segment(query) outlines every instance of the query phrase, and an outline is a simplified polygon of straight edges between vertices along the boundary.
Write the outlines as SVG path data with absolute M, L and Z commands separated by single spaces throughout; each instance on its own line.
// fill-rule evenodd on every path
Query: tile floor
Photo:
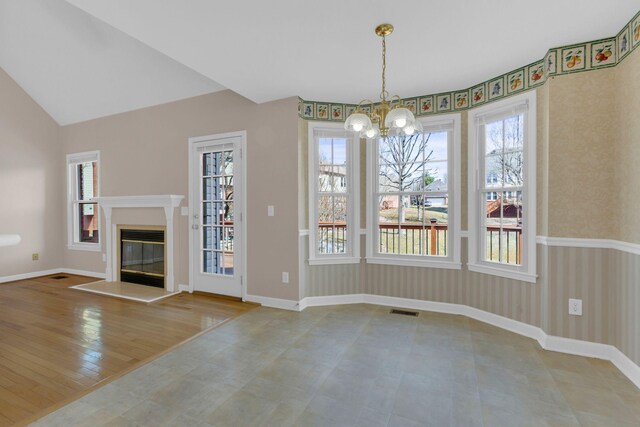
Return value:
M 423 312 L 416 318 L 389 314 L 389 308 L 369 305 L 349 305 L 306 309 L 300 313 L 263 308 L 255 309 L 36 422 L 33 426 L 279 426 L 622 426 L 640 426 L 640 391 L 608 362 L 544 351 L 534 341 L 464 317 Z

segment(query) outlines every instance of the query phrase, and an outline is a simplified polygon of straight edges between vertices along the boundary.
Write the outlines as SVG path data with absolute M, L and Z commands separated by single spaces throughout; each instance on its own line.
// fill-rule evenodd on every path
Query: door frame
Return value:
M 247 174 L 246 149 L 247 131 L 236 131 L 234 132 L 222 133 L 188 138 L 188 231 L 189 259 L 189 292 L 192 293 L 194 289 L 195 266 L 193 244 L 194 246 L 193 217 L 195 208 L 194 197 L 194 184 L 193 179 L 195 154 L 194 156 L 194 144 L 208 141 L 215 142 L 218 140 L 236 137 L 240 137 L 240 158 L 242 166 L 240 172 L 241 186 L 240 184 L 242 209 L 240 223 L 242 228 L 241 247 L 240 254 L 242 262 L 240 274 L 241 292 L 242 301 L 246 301 L 247 297 L 247 204 L 246 180 Z

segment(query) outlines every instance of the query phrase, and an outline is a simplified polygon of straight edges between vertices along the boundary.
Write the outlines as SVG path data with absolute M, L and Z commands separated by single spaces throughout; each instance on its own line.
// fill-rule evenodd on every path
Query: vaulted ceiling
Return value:
M 232 1 L 192 0 L 0 0 L 0 65 L 62 125 L 228 88 L 258 103 L 296 95 L 302 98 L 352 103 L 364 98 L 378 98 L 381 67 L 380 39 L 372 32 L 377 24 L 390 21 L 397 29 L 388 39 L 388 90 L 403 97 L 465 88 L 542 58 L 549 48 L 612 36 L 639 10 L 638 0 L 540 0 L 536 2 L 516 0 L 385 0 L 327 0 L 314 2 L 295 0 L 236 0 Z

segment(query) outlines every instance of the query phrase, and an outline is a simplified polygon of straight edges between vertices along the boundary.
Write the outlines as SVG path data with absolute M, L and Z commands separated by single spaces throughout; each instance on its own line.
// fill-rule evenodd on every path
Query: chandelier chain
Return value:
M 386 38 L 383 34 L 382 39 L 382 91 L 380 96 L 383 102 L 384 101 L 385 101 L 388 95 L 387 91 L 386 90 Z

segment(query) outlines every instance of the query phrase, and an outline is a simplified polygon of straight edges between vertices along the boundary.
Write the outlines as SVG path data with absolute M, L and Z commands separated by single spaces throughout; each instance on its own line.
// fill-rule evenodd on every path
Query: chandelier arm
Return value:
M 362 111 L 361 107 L 365 104 L 371 104 L 369 105 L 373 106 L 374 102 L 368 99 L 362 99 L 357 106 L 357 110 L 360 111 Z
M 403 103 L 403 102 L 402 98 L 398 95 L 394 95 L 389 101 L 390 107 L 393 107 L 395 101 L 397 106 L 401 106 Z

